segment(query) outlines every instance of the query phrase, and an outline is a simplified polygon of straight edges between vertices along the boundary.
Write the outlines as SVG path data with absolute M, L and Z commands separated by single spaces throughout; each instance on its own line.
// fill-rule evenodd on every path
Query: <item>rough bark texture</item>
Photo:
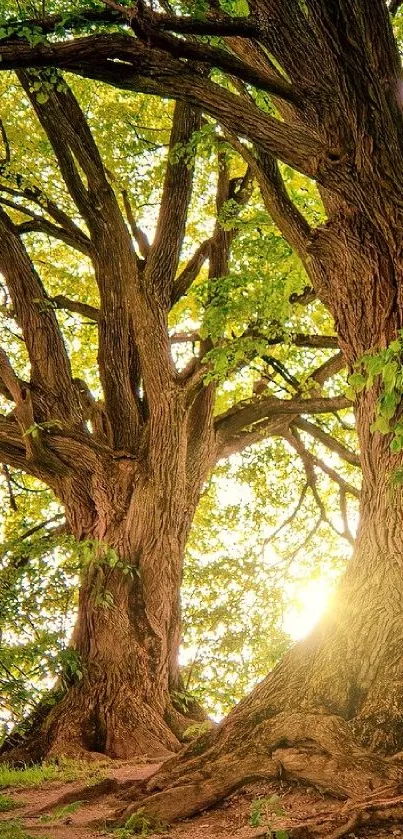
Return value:
M 366 352 L 385 347 L 403 325 L 402 240 L 403 132 L 400 58 L 384 0 L 284 0 L 252 0 L 248 21 L 232 19 L 212 8 L 205 21 L 148 12 L 141 7 L 121 14 L 137 35 L 111 32 L 33 46 L 20 37 L 9 38 L 0 44 L 1 69 L 52 65 L 129 89 L 172 97 L 188 105 L 177 105 L 173 137 L 183 139 L 198 121 L 193 108 L 214 115 L 258 182 L 266 208 L 303 261 L 314 292 L 334 315 L 341 350 L 350 367 Z M 169 352 L 166 322 L 169 303 L 186 290 L 209 251 L 211 278 L 226 270 L 228 241 L 219 229 L 175 282 L 176 261 L 190 183 L 180 163 L 175 182 L 168 171 L 158 233 L 143 273 L 126 240 L 110 188 L 73 101 L 53 95 L 67 143 L 61 144 L 45 106 L 34 105 L 51 139 L 68 187 L 88 226 L 97 254 L 107 254 L 106 231 L 110 217 L 118 234 L 119 265 L 128 260 L 131 271 L 117 275 L 116 298 L 100 270 L 100 364 L 106 404 L 92 413 L 100 429 L 97 446 L 109 447 L 106 462 L 133 472 L 129 481 L 118 483 L 117 515 L 103 512 L 101 533 L 97 511 L 104 503 L 105 472 L 89 486 L 89 475 L 103 458 L 91 439 L 91 468 L 74 485 L 75 496 L 82 499 L 84 517 L 71 510 L 72 528 L 77 535 L 95 533 L 142 567 L 141 585 L 148 594 L 139 616 L 147 623 L 147 649 L 139 643 L 142 626 L 134 628 L 129 647 L 143 654 L 119 658 L 112 668 L 139 674 L 146 659 L 163 674 L 156 707 L 169 679 L 170 632 L 177 602 L 172 594 L 180 579 L 180 554 L 191 515 L 206 469 L 218 458 L 272 433 L 288 435 L 299 413 L 327 410 L 324 399 L 282 401 L 258 395 L 211 421 L 213 390 L 203 386 L 203 350 L 181 377 L 175 373 Z M 397 785 L 402 771 L 389 758 L 403 750 L 401 649 L 403 640 L 402 597 L 402 495 L 391 490 L 391 475 L 402 458 L 390 456 L 390 440 L 370 431 L 377 395 L 374 388 L 357 400 L 357 424 L 362 454 L 363 484 L 360 528 L 353 559 L 329 615 L 307 640 L 295 646 L 260 686 L 213 732 L 189 747 L 149 784 L 148 795 L 141 803 L 149 814 L 168 819 L 183 817 L 211 804 L 252 778 L 285 773 L 346 797 Z M 61 498 L 67 499 L 66 482 L 73 486 L 71 455 L 82 458 L 89 441 L 82 430 L 38 442 L 27 451 L 9 418 L 1 421 L 6 437 L 2 448 L 10 463 L 27 464 L 43 478 L 43 468 Z M 329 220 L 313 231 L 288 195 L 276 159 L 317 180 Z M 43 376 L 32 346 L 30 352 L 35 387 L 28 405 L 25 390 L 4 364 L 3 386 L 16 401 L 15 417 L 22 429 L 33 411 L 41 417 Z M 19 281 L 7 263 L 6 247 L 0 268 L 9 278 L 21 329 L 38 327 L 33 308 L 22 304 Z M 81 598 L 86 611 L 76 633 L 89 661 L 92 655 L 86 619 L 95 613 L 86 583 Z M 255 85 L 274 97 L 281 121 L 260 109 L 244 84 Z M 66 381 L 67 365 L 51 314 L 39 324 L 43 338 L 57 348 Z M 138 582 L 123 584 L 114 573 L 110 584 L 120 603 L 137 597 Z M 164 585 L 171 594 L 164 605 L 156 598 L 154 568 L 164 554 Z M 132 480 L 139 480 L 147 522 L 132 528 L 136 494 Z M 200 64 L 231 74 L 232 92 L 209 79 Z M 97 619 L 105 663 L 108 656 L 110 612 Z M 96 727 L 113 753 L 121 733 L 108 735 L 105 712 Z M 67 429 L 74 429 L 76 411 L 70 382 L 70 398 L 62 410 Z M 108 702 L 111 694 L 99 674 L 97 651 L 91 677 Z M 230 183 L 221 174 L 217 204 L 230 195 Z M 93 187 L 87 194 L 73 161 L 77 160 Z M 197 36 L 221 35 L 223 47 L 209 46 Z M 111 715 L 121 709 L 125 687 L 116 691 Z M 28 277 L 25 256 L 15 241 L 14 255 Z M 105 203 L 94 219 L 92 196 L 104 195 Z M 54 372 L 50 369 L 45 387 L 58 398 Z M 35 23 L 52 33 L 58 16 Z M 29 275 L 36 299 L 43 295 L 37 277 Z M 110 368 L 110 347 L 119 347 L 115 369 Z M 169 530 L 178 515 L 184 515 L 182 530 Z M 176 188 L 181 198 L 173 211 L 171 199 Z M 122 438 L 119 415 L 129 420 Z M 161 534 L 160 552 L 153 552 L 157 532 Z M 159 733 L 156 739 L 167 748 L 172 743 Z M 128 611 L 124 605 L 121 630 L 124 634 Z M 106 27 L 111 16 L 100 12 L 99 18 Z M 166 439 L 158 446 L 161 426 Z M 127 335 L 136 336 L 128 350 Z
M 366 352 L 385 347 L 403 325 L 402 292 L 402 246 L 403 124 L 401 112 L 401 65 L 384 0 L 307 0 L 303 3 L 253 0 L 247 24 L 212 10 L 205 22 L 131 10 L 130 22 L 138 38 L 93 36 L 68 43 L 47 45 L 41 52 L 19 42 L 4 45 L 2 52 L 4 67 L 49 63 L 132 89 L 172 96 L 200 107 L 218 119 L 257 179 L 267 208 L 304 263 L 314 290 L 334 315 L 340 346 L 350 367 Z M 401 648 L 403 642 L 402 493 L 392 490 L 391 476 L 402 458 L 390 455 L 390 440 L 370 431 L 377 395 L 375 387 L 357 400 L 357 426 L 362 454 L 363 484 L 360 525 L 354 556 L 330 612 L 308 639 L 295 646 L 269 676 L 235 709 L 216 731 L 203 736 L 174 759 L 149 784 L 146 796 L 131 803 L 124 816 L 142 805 L 148 814 L 169 820 L 186 816 L 212 804 L 252 778 L 287 775 L 346 797 L 397 789 L 403 775 L 398 763 L 403 741 Z M 317 180 L 328 216 L 326 224 L 312 231 L 286 194 L 276 157 Z M 259 439 L 261 420 L 265 434 L 268 428 L 267 399 L 228 413 L 216 422 L 217 432 L 232 436 L 221 446 L 226 454 L 244 442 Z M 242 86 L 245 80 L 274 95 L 283 122 L 260 111 Z M 231 93 L 198 72 L 197 60 L 231 73 L 238 93 Z M 204 46 L 195 36 L 214 34 L 224 37 L 224 50 Z M 254 144 L 254 152 L 239 141 L 240 134 Z M 125 68 L 108 59 L 125 57 Z M 180 40 L 165 31 L 185 33 Z
M 346 397 L 325 398 L 313 390 L 311 398 L 278 399 L 264 394 L 245 400 L 221 415 L 214 416 L 215 383 L 205 384 L 206 354 L 213 346 L 212 340 L 198 341 L 199 349 L 184 371 L 175 369 L 167 323 L 169 310 L 194 281 L 207 258 L 211 280 L 226 274 L 235 229 L 225 232 L 217 221 L 212 237 L 201 245 L 178 276 L 178 269 L 192 188 L 192 167 L 183 159 L 167 163 L 156 235 L 151 244 L 139 228 L 126 193 L 121 204 L 112 187 L 87 122 L 73 93 L 65 83 L 38 101 L 29 71 L 21 69 L 17 76 L 51 144 L 68 193 L 86 227 L 85 231 L 38 188 L 32 189 L 19 174 L 13 187 L 0 175 L 0 201 L 36 219 L 17 225 L 2 207 L 0 211 L 0 269 L 8 284 L 15 319 L 23 336 L 31 367 L 30 381 L 19 379 L 3 349 L 0 354 L 0 393 L 15 404 L 11 412 L 0 417 L 0 457 L 5 462 L 45 481 L 64 505 L 68 529 L 79 542 L 90 542 L 90 559 L 83 568 L 78 617 L 72 640 L 83 677 L 70 680 L 66 692 L 49 713 L 46 705 L 35 714 L 31 733 L 18 747 L 13 738 L 2 747 L 7 759 L 37 759 L 45 754 L 95 752 L 117 757 L 148 753 L 161 756 L 178 749 L 180 736 L 191 718 L 200 717 L 200 708 L 187 705 L 185 716 L 174 697 L 182 689 L 177 656 L 181 634 L 180 591 L 185 543 L 204 481 L 217 460 L 271 434 L 286 434 L 300 413 L 320 413 L 348 406 Z M 90 256 L 99 293 L 99 309 L 59 294 L 51 301 L 22 241 L 24 233 L 34 230 L 48 233 Z M 95 399 L 84 380 L 72 378 L 69 358 L 53 305 L 90 318 L 97 324 L 99 376 L 103 393 L 102 401 Z M 238 210 L 248 201 L 253 186 L 250 166 L 242 178 L 230 178 L 224 155 L 219 155 L 217 215 L 228 198 Z M 200 123 L 200 110 L 179 101 L 174 109 L 169 149 L 188 143 Z M 295 340 L 313 346 L 338 346 L 335 337 L 298 335 Z M 339 355 L 334 366 L 317 372 L 321 382 L 340 368 Z M 27 202 L 39 206 L 41 215 L 24 206 Z
M 379 435 L 368 435 L 368 416 L 374 411 L 373 396 L 362 399 L 357 415 L 362 444 L 367 444 L 363 467 L 364 474 L 361 518 L 354 555 L 327 614 L 308 638 L 294 646 L 272 672 L 229 715 L 215 730 L 204 735 L 187 747 L 148 782 L 146 790 L 133 789 L 126 795 L 131 802 L 122 812 L 123 821 L 141 806 L 150 817 L 169 821 L 186 817 L 214 804 L 241 786 L 261 778 L 296 779 L 342 798 L 356 799 L 358 814 L 383 799 L 386 794 L 398 796 L 390 804 L 388 815 L 401 809 L 400 786 L 403 780 L 403 680 L 401 653 L 403 641 L 402 493 L 391 489 L 391 475 L 396 467 L 396 458 L 391 455 L 388 441 Z M 314 822 L 311 835 L 317 835 Z

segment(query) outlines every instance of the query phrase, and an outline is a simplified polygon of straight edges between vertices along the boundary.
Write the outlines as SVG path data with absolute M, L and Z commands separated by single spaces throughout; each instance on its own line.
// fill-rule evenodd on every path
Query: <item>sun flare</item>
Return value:
M 322 578 L 309 581 L 295 590 L 290 608 L 285 613 L 283 623 L 284 630 L 290 635 L 293 640 L 299 640 L 308 635 L 323 614 L 326 610 L 331 595 L 334 589 L 334 581 L 330 579 Z

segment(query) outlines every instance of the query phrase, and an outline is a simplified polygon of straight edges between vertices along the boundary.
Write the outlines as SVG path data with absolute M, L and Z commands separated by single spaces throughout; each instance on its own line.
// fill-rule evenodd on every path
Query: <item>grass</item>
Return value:
M 21 824 L 20 820 L 7 820 L 5 821 L 0 821 L 0 835 L 1 839 L 35 839 L 31 834 L 27 833 Z
M 112 832 L 114 839 L 132 839 L 133 836 L 139 836 L 146 837 L 151 834 L 160 833 L 166 833 L 167 827 L 159 820 L 146 818 L 143 814 L 143 810 L 141 809 L 130 816 L 123 827 L 113 829 Z
M 9 811 L 14 809 L 20 805 L 13 799 L 7 795 L 0 794 L 0 813 Z
M 54 820 L 62 819 L 76 812 L 80 807 L 83 803 L 83 801 L 79 800 L 58 808 L 51 813 L 41 816 L 40 820 L 43 822 L 56 821 Z
M 67 783 L 79 780 L 87 781 L 89 784 L 96 783 L 106 776 L 105 766 L 100 763 L 88 763 L 84 761 L 75 761 L 61 758 L 58 762 L 50 762 L 19 769 L 0 764 L 0 789 L 11 787 L 33 787 L 40 786 L 47 782 L 57 780 Z

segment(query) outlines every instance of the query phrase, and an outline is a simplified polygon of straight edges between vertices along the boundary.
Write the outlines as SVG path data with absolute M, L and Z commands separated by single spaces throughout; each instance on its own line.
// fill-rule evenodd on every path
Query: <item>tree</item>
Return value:
M 54 39 L 36 47 L 14 33 L 1 46 L 3 68 L 50 64 L 122 87 L 173 97 L 214 116 L 247 160 L 260 185 L 266 207 L 304 263 L 314 289 L 334 317 L 341 348 L 351 369 L 371 357 L 370 369 L 356 381 L 356 419 L 362 457 L 363 483 L 360 526 L 354 555 L 332 611 L 307 641 L 292 650 L 266 680 L 229 716 L 216 733 L 195 744 L 166 777 L 155 778 L 154 787 L 172 784 L 145 802 L 147 809 L 168 815 L 184 815 L 213 802 L 254 774 L 278 775 L 279 767 L 292 777 L 300 777 L 345 795 L 397 780 L 399 769 L 375 753 L 392 755 L 402 750 L 400 651 L 403 637 L 401 555 L 402 494 L 393 481 L 401 465 L 399 413 L 401 393 L 401 198 L 402 160 L 401 65 L 391 20 L 400 3 L 387 4 L 381 0 L 323 0 L 250 2 L 249 15 L 237 18 L 211 5 L 202 17 L 184 13 L 154 13 L 142 6 L 128 9 L 108 0 L 105 11 L 95 9 L 104 31 L 70 40 Z M 312 230 L 288 198 L 276 159 L 317 181 L 328 220 Z M 53 32 L 58 18 L 36 22 L 42 32 Z M 107 31 L 111 17 L 134 31 Z M 391 451 L 391 418 L 397 423 Z M 208 69 L 217 68 L 213 79 Z
M 309 486 L 317 497 L 315 468 L 322 468 L 337 484 L 343 510 L 347 494 L 359 494 L 349 481 L 308 452 L 299 432 L 313 436 L 354 465 L 358 457 L 306 416 L 341 410 L 351 403 L 330 384 L 327 396 L 320 390 L 345 364 L 334 334 L 296 333 L 256 312 L 240 311 L 241 330 L 222 334 L 220 313 L 230 296 L 225 280 L 242 213 L 261 171 L 250 151 L 245 165 L 228 149 L 228 139 L 207 123 L 218 162 L 215 221 L 210 234 L 191 254 L 182 246 L 192 195 L 194 144 L 204 126 L 199 104 L 192 99 L 175 103 L 155 236 L 151 243 L 139 225 L 128 188 L 120 185 L 105 162 L 90 126 L 92 104 L 87 119 L 72 88 L 48 58 L 49 48 L 59 64 L 59 49 L 92 49 L 93 39 L 120 44 L 116 62 L 105 58 L 105 66 L 125 71 L 124 49 L 140 48 L 144 73 L 151 59 L 160 65 L 161 53 L 116 27 L 116 14 L 101 9 L 69 21 L 57 15 L 19 25 L 6 16 L 0 55 L 2 70 L 15 68 L 24 95 L 21 108 L 24 121 L 30 120 L 28 102 L 36 115 L 39 149 L 47 151 L 42 171 L 29 178 L 14 164 L 13 144 L 3 124 L 4 157 L 0 180 L 0 269 L 6 283 L 5 315 L 17 326 L 26 356 L 12 363 L 7 342 L 0 353 L 1 392 L 7 407 L 0 420 L 0 455 L 4 463 L 46 483 L 64 507 L 68 531 L 91 550 L 82 574 L 77 621 L 71 642 L 81 664 L 71 673 L 67 694 L 62 691 L 33 716 L 33 736 L 12 754 L 37 759 L 44 754 L 96 752 L 122 757 L 137 753 L 163 754 L 177 749 L 182 731 L 201 711 L 195 702 L 184 713 L 176 698 L 183 689 L 178 664 L 180 633 L 179 591 L 182 577 L 183 552 L 203 484 L 217 461 L 271 435 L 283 436 L 302 458 Z M 62 243 L 91 264 L 98 292 L 74 285 L 75 297 L 59 293 L 38 248 L 44 234 Z M 301 254 L 309 235 L 308 223 L 288 198 L 277 164 L 265 152 L 262 165 L 270 215 L 278 225 L 282 221 Z M 68 311 L 96 325 L 98 378 L 92 371 L 76 376 L 62 312 Z M 196 287 L 207 260 L 200 333 L 171 333 L 168 316 L 173 306 Z M 330 350 L 301 383 L 268 350 L 285 340 L 295 346 Z M 221 399 L 219 381 L 252 368 L 257 361 L 256 389 L 241 383 L 228 402 Z M 71 39 L 72 26 L 98 22 L 115 33 Z M 190 351 L 183 365 L 171 348 L 184 342 Z M 165 86 L 146 81 L 145 91 L 166 94 Z M 284 399 L 275 394 L 279 380 L 289 391 Z M 289 84 L 279 80 L 274 90 L 288 95 Z M 197 70 L 203 91 L 213 84 Z M 239 109 L 238 97 L 222 90 Z M 266 123 L 275 126 L 274 118 L 262 113 Z M 234 60 L 243 78 L 242 60 Z M 29 50 L 27 60 L 21 59 L 20 50 Z M 77 67 L 68 57 L 69 70 Z

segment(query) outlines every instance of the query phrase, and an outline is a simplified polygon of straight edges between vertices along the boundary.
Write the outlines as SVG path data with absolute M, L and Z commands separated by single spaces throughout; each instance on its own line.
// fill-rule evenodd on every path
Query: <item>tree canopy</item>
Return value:
M 204 357 L 204 381 L 217 384 L 216 410 L 224 414 L 240 402 L 247 408 L 263 399 L 291 400 L 333 397 L 344 388 L 345 374 L 324 380 L 341 366 L 331 320 L 308 287 L 308 277 L 263 205 L 260 193 L 248 169 L 212 120 L 205 119 L 186 145 L 178 143 L 168 151 L 173 106 L 163 100 L 119 92 L 98 84 L 97 91 L 69 77 L 87 119 L 136 244 L 139 263 L 144 262 L 155 232 L 167 160 L 193 174 L 193 190 L 177 272 L 179 278 L 190 271 L 189 284 L 171 310 L 168 323 L 173 355 L 179 371 Z M 290 428 L 287 414 L 283 433 L 275 424 L 273 442 L 221 467 L 202 500 L 189 550 L 184 592 L 186 636 L 190 648 L 185 679 L 188 690 L 211 684 L 203 698 L 210 708 L 224 709 L 265 673 L 270 655 L 275 661 L 286 643 L 278 623 L 283 608 L 278 581 L 291 562 L 307 542 L 311 547 L 311 574 L 324 534 L 335 558 L 343 552 L 336 533 L 352 539 L 346 508 L 358 497 L 354 431 L 347 429 L 342 411 L 309 420 L 296 417 Z M 97 364 L 99 294 L 84 239 L 87 230 L 65 185 L 55 153 L 14 73 L 1 75 L 4 158 L 2 169 L 2 206 L 16 226 L 42 281 L 48 311 L 55 311 L 75 378 L 88 386 L 94 401 L 103 399 Z M 4 522 L 2 587 L 3 645 L 2 659 L 5 706 L 16 720 L 31 707 L 51 675 L 82 667 L 66 646 L 71 630 L 71 614 L 76 607 L 77 576 L 90 555 L 71 542 L 61 510 L 44 487 L 14 464 L 4 467 L 3 489 L 12 509 Z M 19 377 L 29 380 L 29 358 L 5 276 L 1 317 L 2 345 Z M 312 183 L 285 167 L 283 173 L 290 194 L 312 224 L 323 216 L 322 205 Z M 286 525 L 293 509 L 298 520 L 294 533 L 286 542 L 283 561 L 274 574 L 262 560 L 263 543 L 282 523 Z M 232 241 L 226 277 L 210 278 L 208 269 L 211 241 L 218 231 Z M 50 83 L 35 75 L 29 93 L 35 104 L 52 112 L 48 92 L 67 84 L 57 75 Z M 217 207 L 218 179 L 235 193 L 248 178 L 248 192 L 240 208 L 235 198 L 227 198 Z M 230 553 L 221 533 L 223 522 L 245 532 L 242 545 Z M 40 434 L 46 441 L 59 430 L 47 420 L 32 427 L 27 439 Z M 271 431 L 264 418 L 259 429 L 252 425 L 233 451 L 247 443 L 249 432 L 258 440 Z M 240 507 L 239 490 L 231 500 L 231 484 L 238 477 L 250 498 Z M 50 622 L 38 632 L 31 625 L 37 611 Z M 245 589 L 259 602 L 251 619 L 251 599 L 243 612 Z M 230 488 L 229 502 L 225 502 L 220 480 Z M 7 390 L 3 397 L 3 414 L 10 412 Z M 230 578 L 234 591 L 223 598 Z M 201 554 L 213 555 L 203 568 Z M 21 123 L 27 127 L 21 142 Z M 295 462 L 294 451 L 303 457 Z M 262 638 L 262 620 L 267 630 Z M 244 670 L 239 675 L 240 656 Z

